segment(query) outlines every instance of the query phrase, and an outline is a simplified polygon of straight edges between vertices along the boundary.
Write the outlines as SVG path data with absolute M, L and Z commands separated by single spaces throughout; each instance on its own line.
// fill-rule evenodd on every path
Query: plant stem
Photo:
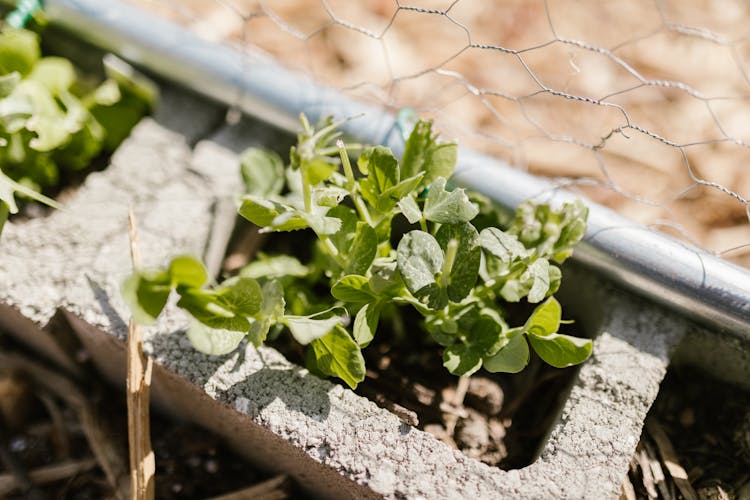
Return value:
M 302 174 L 302 183 L 304 206 L 305 210 L 308 214 L 312 212 L 312 199 L 311 188 L 306 171 L 307 164 L 304 159 L 301 166 Z
M 373 226 L 371 217 L 367 208 L 357 191 L 357 186 L 353 171 L 345 145 L 343 141 L 340 138 L 336 143 L 347 180 L 347 188 L 354 205 L 358 212 L 361 220 L 365 221 L 368 225 Z
M 2 231 L 4 225 L 8 218 L 9 212 L 9 208 L 7 204 L 3 202 L 0 202 L 0 233 L 1 235 Z
M 442 268 L 440 278 L 443 286 L 447 286 L 449 277 L 456 258 L 458 245 L 458 241 L 452 238 L 448 243 L 445 251 L 445 255 Z

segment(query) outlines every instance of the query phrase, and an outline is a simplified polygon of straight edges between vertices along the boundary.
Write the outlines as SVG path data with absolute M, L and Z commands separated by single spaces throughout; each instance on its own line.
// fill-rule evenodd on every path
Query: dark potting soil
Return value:
M 396 339 L 392 329 L 381 328 L 372 344 L 363 350 L 367 368 L 366 378 L 354 391 L 397 415 L 406 423 L 426 431 L 469 456 L 503 469 L 516 469 L 531 464 L 535 459 L 569 392 L 577 369 L 558 369 L 548 366 L 533 354 L 529 366 L 520 374 L 492 374 L 481 371 L 470 377 L 464 401 L 455 401 L 459 380 L 442 366 L 442 349 L 412 326 L 406 331 L 418 333 Z M 304 349 L 283 333 L 279 338 L 269 343 L 292 361 L 304 366 Z M 332 377 L 331 382 L 344 383 Z
M 682 368 L 670 370 L 661 386 L 658 397 L 648 415 L 645 428 L 630 466 L 630 471 L 623 489 L 623 498 L 638 498 L 736 500 L 750 500 L 750 392 L 716 380 L 694 369 Z

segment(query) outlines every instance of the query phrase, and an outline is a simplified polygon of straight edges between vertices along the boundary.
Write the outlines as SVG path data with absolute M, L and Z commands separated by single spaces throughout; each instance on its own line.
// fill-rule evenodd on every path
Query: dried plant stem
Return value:
M 446 432 L 448 436 L 452 436 L 458 422 L 459 416 L 463 409 L 463 403 L 470 384 L 470 377 L 466 376 L 461 376 L 458 380 L 457 387 L 454 396 L 450 402 L 450 406 L 455 411 L 449 412 L 445 416 Z
M 149 399 L 153 360 L 143 354 L 143 343 L 142 332 L 139 326 L 131 319 L 129 326 L 127 346 L 127 395 L 128 429 L 131 487 L 131 499 L 154 499 L 155 456 L 151 447 L 150 432 Z M 139 269 L 140 265 L 135 218 L 131 207 L 128 218 L 129 228 L 131 257 L 134 270 Z

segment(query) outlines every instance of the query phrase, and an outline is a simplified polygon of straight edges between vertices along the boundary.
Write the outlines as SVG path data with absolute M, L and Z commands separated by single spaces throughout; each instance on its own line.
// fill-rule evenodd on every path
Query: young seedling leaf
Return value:
M 477 350 L 468 345 L 457 343 L 445 349 L 443 355 L 443 366 L 453 374 L 459 376 L 470 376 L 481 368 L 482 364 L 482 360 L 481 356 Z
M 247 195 L 243 197 L 241 205 L 238 211 L 241 216 L 261 228 L 269 226 L 280 213 L 287 210 L 284 206 L 276 202 L 252 195 Z
M 525 257 L 527 254 L 526 248 L 518 240 L 516 236 L 505 232 L 495 227 L 489 227 L 482 230 L 479 234 L 479 245 L 487 252 L 501 260 L 504 263 L 508 263 L 515 259 Z
M 398 269 L 409 291 L 416 297 L 423 296 L 421 292 L 436 283 L 436 275 L 441 269 L 444 257 L 442 249 L 433 236 L 421 230 L 413 230 L 403 236 L 398 246 L 397 253 Z
M 437 135 L 432 133 L 432 124 L 427 121 L 418 121 L 406 142 L 401 167 L 402 178 L 409 178 L 422 172 L 426 173 L 422 183 L 429 183 L 438 177 L 448 178 L 454 171 L 457 158 L 457 147 L 455 143 L 439 143 Z
M 522 332 L 518 331 L 510 336 L 506 344 L 498 351 L 494 355 L 484 358 L 483 363 L 483 367 L 488 371 L 492 373 L 517 373 L 527 366 L 530 358 L 530 351 L 526 340 Z
M 129 307 L 134 321 L 137 323 L 145 325 L 152 324 L 160 314 L 167 302 L 171 289 L 169 276 L 165 273 L 156 274 L 150 279 L 138 273 L 134 273 L 125 280 L 121 288 L 122 296 Z
M 411 196 L 405 196 L 399 200 L 398 205 L 401 212 L 406 218 L 410 224 L 414 224 L 418 222 L 422 219 L 422 214 L 420 209 L 415 199 Z
M 279 321 L 284 315 L 285 306 L 284 291 L 282 285 L 277 281 L 273 280 L 265 283 L 262 288 L 263 300 L 260 313 L 255 321 L 251 322 L 248 338 L 256 347 L 260 346 L 265 341 L 271 326 Z
M 350 388 L 355 389 L 359 382 L 363 381 L 365 377 L 365 363 L 360 349 L 342 326 L 338 325 L 326 335 L 311 342 L 311 346 L 314 355 L 317 368 L 323 373 L 330 376 L 335 376 L 343 380 Z
M 547 363 L 557 368 L 563 368 L 579 364 L 588 359 L 592 351 L 593 344 L 591 340 L 554 333 L 549 335 L 543 336 L 532 333 L 528 333 L 528 339 L 535 352 Z
M 335 282 L 331 289 L 331 293 L 335 298 L 344 302 L 357 303 L 364 303 L 372 301 L 375 297 L 369 286 L 369 281 L 366 277 L 359 275 L 348 275 Z
M 346 274 L 353 274 L 362 275 L 366 274 L 372 263 L 377 252 L 378 239 L 374 229 L 368 224 L 364 222 L 358 222 L 351 247 L 346 253 L 347 259 L 347 264 L 345 270 Z
M 240 158 L 240 167 L 246 193 L 265 197 L 280 194 L 285 182 L 284 175 L 284 165 L 282 160 L 278 154 L 272 151 L 260 148 L 249 148 L 243 152 Z
M 205 354 L 212 355 L 222 355 L 227 354 L 235 350 L 245 336 L 245 332 L 226 330 L 222 329 L 212 328 L 191 317 L 187 333 L 188 338 L 195 349 Z
M 247 318 L 237 314 L 233 311 L 225 304 L 220 303 L 216 292 L 210 290 L 192 289 L 180 290 L 180 299 L 177 305 L 187 311 L 196 319 L 208 326 L 217 329 L 222 329 L 242 332 L 246 332 L 250 329 L 250 324 Z
M 358 312 L 355 317 L 353 328 L 353 336 L 360 348 L 364 348 L 368 346 L 373 339 L 376 332 L 382 307 L 380 303 L 372 302 L 364 305 Z
M 337 316 L 321 319 L 316 319 L 312 316 L 303 316 L 285 315 L 282 321 L 289 329 L 296 341 L 303 345 L 309 344 L 313 341 L 329 334 L 335 327 L 341 323 L 341 318 Z
M 305 277 L 310 271 L 310 269 L 293 256 L 280 254 L 280 255 L 269 256 L 260 253 L 258 257 L 240 270 L 239 276 L 244 277 L 258 279 L 262 278 L 271 279 L 287 276 L 296 277 Z
M 449 241 L 454 240 L 458 243 L 456 256 L 450 272 L 447 289 L 448 297 L 455 302 L 459 302 L 469 294 L 476 284 L 481 258 L 481 251 L 477 241 L 479 236 L 474 226 L 469 223 L 447 224 L 440 227 L 435 237 L 444 252 L 447 248 Z
M 478 214 L 478 208 L 471 202 L 463 189 L 458 188 L 448 192 L 445 188 L 447 180 L 443 177 L 439 177 L 430 184 L 423 211 L 425 218 L 430 221 L 443 224 L 457 224 L 470 221 Z
M 191 256 L 184 255 L 173 258 L 169 265 L 168 270 L 171 280 L 172 286 L 183 286 L 191 288 L 199 288 L 206 284 L 208 280 L 208 274 L 203 264 Z
M 75 69 L 70 61 L 61 57 L 44 57 L 38 61 L 27 78 L 38 82 L 45 86 L 52 94 L 60 94 L 69 90 L 75 82 L 76 78 Z
M 403 282 L 398 271 L 398 266 L 396 260 L 389 258 L 376 258 L 371 267 L 371 276 L 369 284 L 373 292 L 377 295 L 384 295 L 392 293 L 397 293 L 403 286 Z
M 252 316 L 260 311 L 263 300 L 263 295 L 260 286 L 257 281 L 251 278 L 241 277 L 236 277 L 225 281 L 217 291 L 217 297 L 218 301 L 221 305 L 235 314 L 241 316 Z
M 0 35 L 0 72 L 4 74 L 15 72 L 25 75 L 29 73 L 40 58 L 40 53 L 38 36 L 34 33 L 28 30 L 4 28 Z
M 524 330 L 539 336 L 543 336 L 550 335 L 558 331 L 561 320 L 561 307 L 559 303 L 554 297 L 551 297 L 543 303 L 536 307 L 524 325 Z
M 390 149 L 382 146 L 377 146 L 367 150 L 359 157 L 358 164 L 360 171 L 367 172 L 367 176 L 359 182 L 362 195 L 370 205 L 382 211 L 386 211 L 395 204 L 397 200 L 392 200 L 384 193 L 398 184 L 400 179 L 398 162 Z
M 530 303 L 537 303 L 544 299 L 550 288 L 550 281 L 549 262 L 545 259 L 538 259 L 532 263 L 527 270 L 527 273 L 531 276 L 532 284 L 528 294 L 527 298 Z

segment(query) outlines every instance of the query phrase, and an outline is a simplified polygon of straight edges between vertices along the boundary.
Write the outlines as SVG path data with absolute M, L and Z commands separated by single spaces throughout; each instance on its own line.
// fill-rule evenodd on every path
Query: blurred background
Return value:
M 189 27 L 203 38 L 239 46 L 247 53 L 265 51 L 284 64 L 357 98 L 397 112 L 407 109 L 434 120 L 444 137 L 458 140 L 461 145 L 495 155 L 518 168 L 560 179 L 560 183 L 630 217 L 745 266 L 750 266 L 750 29 L 747 22 L 750 4 L 739 0 L 606 0 L 431 0 L 273 0 L 128 0 L 132 3 Z

